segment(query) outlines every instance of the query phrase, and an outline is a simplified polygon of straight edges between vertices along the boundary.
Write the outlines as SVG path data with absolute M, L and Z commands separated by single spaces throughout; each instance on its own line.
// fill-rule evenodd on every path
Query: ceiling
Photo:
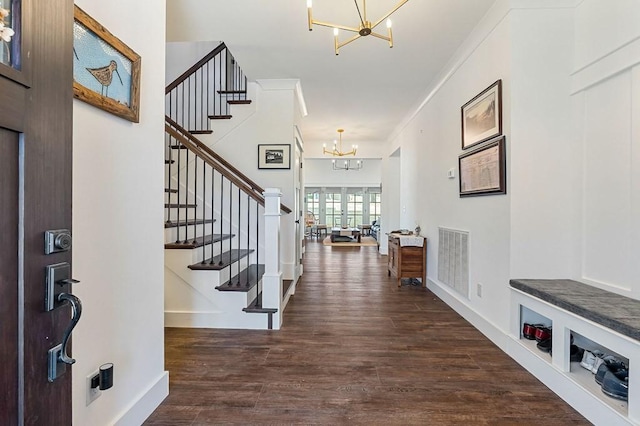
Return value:
M 336 128 L 345 128 L 343 138 L 345 145 L 385 142 L 403 118 L 423 100 L 436 77 L 495 0 L 411 0 L 392 15 L 394 46 L 391 50 L 386 41 L 371 37 L 362 38 L 342 48 L 338 57 L 334 53 L 332 29 L 318 26 L 308 32 L 306 0 L 167 0 L 167 41 L 225 41 L 250 80 L 291 78 L 300 80 L 308 112 L 300 126 L 305 142 L 331 141 L 337 136 Z M 358 16 L 353 0 L 313 0 L 313 19 L 350 26 L 357 26 Z M 367 7 L 369 21 L 376 21 L 396 5 L 398 0 L 368 0 Z M 377 29 L 381 33 L 387 32 L 383 22 Z

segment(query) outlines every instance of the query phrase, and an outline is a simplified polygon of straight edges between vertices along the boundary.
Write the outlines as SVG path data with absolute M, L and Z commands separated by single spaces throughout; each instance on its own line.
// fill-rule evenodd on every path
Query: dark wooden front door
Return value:
M 0 425 L 71 425 L 71 368 L 54 382 L 48 382 L 47 351 L 61 342 L 64 331 L 69 323 L 70 309 L 66 305 L 51 312 L 45 312 L 45 265 L 71 261 L 71 251 L 44 255 L 44 231 L 64 228 L 71 229 L 72 101 L 72 54 L 73 2 L 69 0 L 4 0 L 4 6 L 11 5 L 12 15 L 5 21 L 17 31 L 13 41 L 18 47 L 11 50 L 11 60 L 14 66 L 0 65 L 0 387 L 3 393 L 0 399 Z

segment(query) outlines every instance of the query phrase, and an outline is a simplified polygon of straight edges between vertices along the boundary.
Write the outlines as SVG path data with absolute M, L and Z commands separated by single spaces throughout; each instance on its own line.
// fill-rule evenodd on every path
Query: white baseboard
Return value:
M 169 374 L 166 370 L 156 381 L 137 398 L 113 424 L 116 426 L 139 426 L 147 419 L 169 394 Z
M 506 332 L 500 329 L 494 324 L 487 320 L 453 294 L 446 288 L 436 283 L 428 278 L 428 289 L 438 296 L 442 300 L 460 315 L 469 322 L 484 335 L 506 353 L 509 353 L 508 350 L 509 337 Z
M 165 311 L 164 317 L 165 321 L 164 323 L 165 327 L 188 328 L 213 328 L 236 329 L 260 329 L 264 330 L 268 329 L 268 318 L 267 314 L 246 313 L 239 309 L 237 313 L 232 314 L 228 312 L 212 312 L 190 311 Z

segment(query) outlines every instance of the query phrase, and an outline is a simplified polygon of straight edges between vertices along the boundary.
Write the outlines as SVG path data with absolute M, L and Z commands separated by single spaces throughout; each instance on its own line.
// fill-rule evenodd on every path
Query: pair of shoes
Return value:
M 524 323 L 522 333 L 524 338 L 531 340 L 535 340 L 539 342 L 548 338 L 551 337 L 551 327 L 547 327 L 543 324 L 534 324 Z
M 603 363 L 599 366 L 597 371 L 595 374 L 595 381 L 600 385 L 602 385 L 604 377 L 609 371 L 615 374 L 622 370 L 627 370 L 626 365 L 621 361 L 615 357 L 610 355 L 603 358 Z
M 529 340 L 535 340 L 535 336 L 538 329 L 539 328 L 544 327 L 544 324 L 532 324 L 524 323 L 522 333 L 523 333 L 523 337 Z
M 551 354 L 552 348 L 552 339 L 553 338 L 549 337 L 545 339 L 538 342 L 536 346 L 540 350 L 547 353 Z
M 628 369 L 624 368 L 615 372 L 609 371 L 611 370 L 605 372 L 602 382 L 602 391 L 607 395 L 614 398 L 625 401 L 628 401 Z
M 600 366 L 604 362 L 603 360 L 604 354 L 599 351 L 592 351 L 584 350 L 583 356 L 580 365 L 584 368 L 590 371 L 595 374 Z
M 570 348 L 570 362 L 579 362 L 582 360 L 584 353 L 584 349 L 577 346 L 571 343 Z

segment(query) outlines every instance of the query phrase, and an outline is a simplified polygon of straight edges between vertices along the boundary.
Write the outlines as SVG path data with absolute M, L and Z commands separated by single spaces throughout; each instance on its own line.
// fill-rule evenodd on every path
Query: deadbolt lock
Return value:
M 70 250 L 72 244 L 72 240 L 71 233 L 68 229 L 60 229 L 56 230 L 50 230 L 45 232 L 45 254 L 49 254 L 57 252 L 66 251 Z

